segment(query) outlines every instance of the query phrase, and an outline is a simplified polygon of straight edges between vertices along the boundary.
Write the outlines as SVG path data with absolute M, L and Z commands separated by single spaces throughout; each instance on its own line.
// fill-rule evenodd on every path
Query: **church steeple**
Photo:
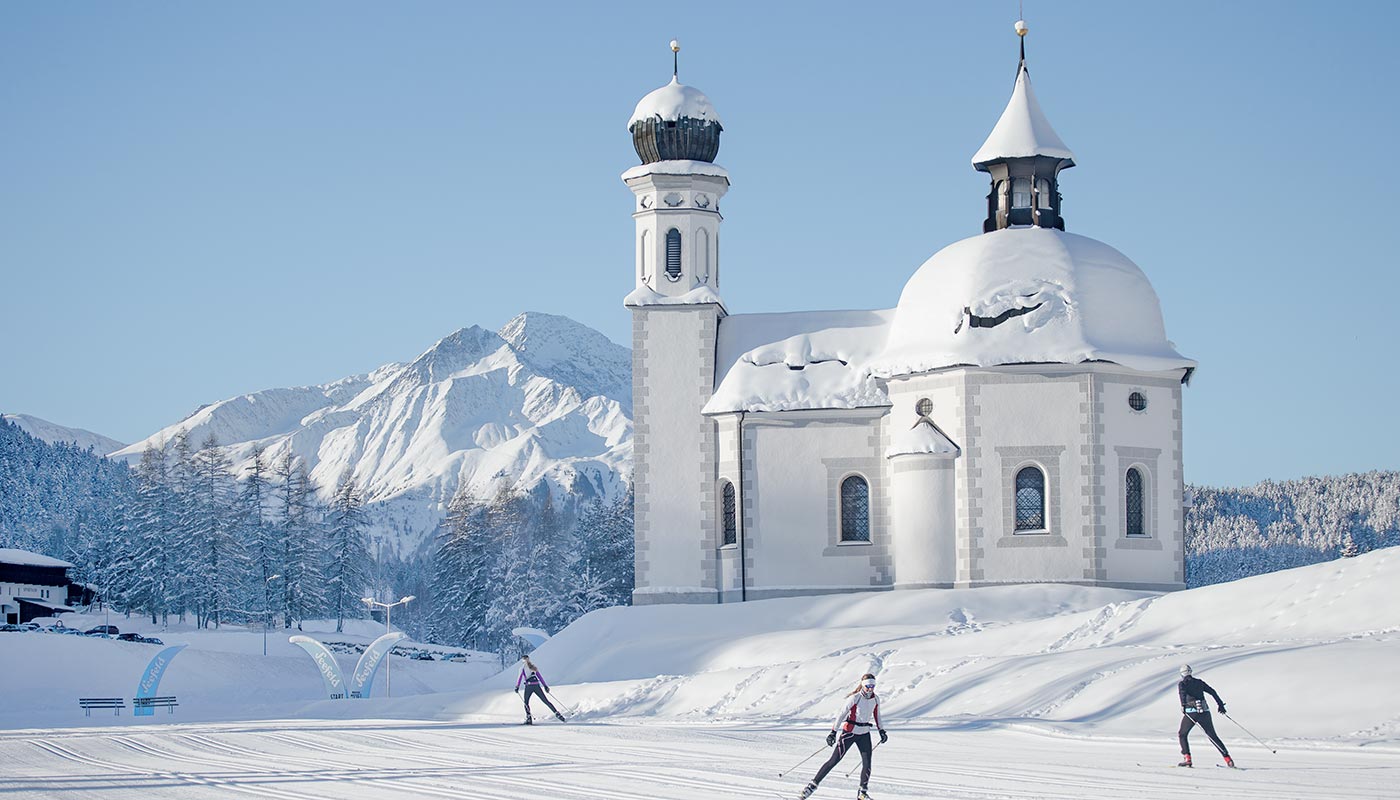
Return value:
M 1031 87 L 1025 56 L 1025 37 L 1029 29 L 1024 21 L 1017 21 L 1015 29 L 1020 41 L 1021 54 L 1012 96 L 990 135 L 971 160 L 977 171 L 987 172 L 991 178 L 984 232 L 1020 225 L 1065 229 L 1058 184 L 1058 171 L 1074 166 L 1073 154 L 1056 133 L 1045 116 Z

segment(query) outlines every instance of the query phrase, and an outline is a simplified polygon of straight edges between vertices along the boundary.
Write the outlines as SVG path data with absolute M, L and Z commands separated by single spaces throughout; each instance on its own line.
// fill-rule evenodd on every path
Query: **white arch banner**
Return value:
M 343 678 L 339 666 L 330 650 L 321 642 L 304 635 L 289 636 L 289 642 L 298 645 L 308 653 L 316 664 L 323 680 L 329 699 L 344 699 L 347 695 Z
M 373 678 L 381 661 L 389 652 L 395 642 L 406 637 L 406 633 L 395 631 L 381 636 L 368 646 L 360 658 L 353 674 L 350 686 L 350 697 L 368 698 L 371 694 Z

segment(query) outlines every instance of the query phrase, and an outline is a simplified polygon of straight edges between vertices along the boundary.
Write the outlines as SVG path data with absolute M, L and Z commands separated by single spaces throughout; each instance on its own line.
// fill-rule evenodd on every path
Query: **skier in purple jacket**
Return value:
M 531 695 L 538 695 L 539 698 L 561 722 L 566 722 L 565 718 L 553 705 L 545 694 L 549 688 L 539 671 L 528 656 L 524 656 L 524 665 L 517 680 L 515 692 L 519 694 L 522 683 L 525 687 L 524 703 L 526 714 L 524 724 L 529 725 L 533 724 L 533 718 L 530 708 Z

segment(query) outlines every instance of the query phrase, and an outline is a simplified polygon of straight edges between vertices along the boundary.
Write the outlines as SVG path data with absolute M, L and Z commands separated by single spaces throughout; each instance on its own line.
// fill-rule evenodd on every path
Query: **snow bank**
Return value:
M 774 600 L 724 606 L 652 606 L 595 611 L 555 636 L 534 654 L 535 662 L 588 718 L 654 716 L 693 721 L 825 721 L 833 701 L 867 670 L 878 673 L 888 719 L 973 720 L 1085 734 L 1103 732 L 1127 737 L 1175 725 L 1177 668 L 1184 662 L 1220 691 L 1236 717 L 1274 737 L 1353 743 L 1400 742 L 1400 720 L 1395 717 L 1389 664 L 1400 663 L 1400 609 L 1393 603 L 1393 588 L 1400 579 L 1400 548 L 1168 595 L 1055 585 L 874 593 Z M 515 679 L 510 673 L 487 682 L 499 690 Z

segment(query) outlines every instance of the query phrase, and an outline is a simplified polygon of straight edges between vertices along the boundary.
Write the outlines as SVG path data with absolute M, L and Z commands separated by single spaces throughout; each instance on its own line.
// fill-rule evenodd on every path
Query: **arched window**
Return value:
M 1049 209 L 1052 207 L 1051 198 L 1050 184 L 1047 179 L 1041 178 L 1036 181 L 1037 204 L 1040 209 Z
M 1143 484 L 1142 472 L 1137 467 L 1132 467 L 1127 470 L 1125 481 L 1126 511 L 1126 536 L 1145 536 L 1144 519 Z
M 650 231 L 643 231 L 640 246 L 640 261 L 641 279 L 644 283 L 649 280 L 651 276 L 652 267 Z
M 674 281 L 679 279 L 681 272 L 681 235 L 678 229 L 672 228 L 666 233 L 665 256 L 666 261 L 665 270 L 668 278 Z
M 869 485 L 865 479 L 858 475 L 852 475 L 841 481 L 840 490 L 841 542 L 870 542 Z
M 1031 183 L 1029 178 L 1016 178 L 1012 180 L 1012 208 L 1030 208 L 1031 204 Z
M 733 545 L 737 543 L 736 494 L 733 484 L 727 480 L 722 483 L 721 497 L 722 505 L 721 511 L 722 523 L 722 545 Z
M 1027 466 L 1017 472 L 1015 479 L 1015 531 L 1045 530 L 1045 513 L 1044 476 L 1039 467 Z
M 703 228 L 698 231 L 695 247 L 696 252 L 695 265 L 697 283 L 703 283 L 708 281 L 710 269 L 709 244 L 709 236 L 707 231 Z

